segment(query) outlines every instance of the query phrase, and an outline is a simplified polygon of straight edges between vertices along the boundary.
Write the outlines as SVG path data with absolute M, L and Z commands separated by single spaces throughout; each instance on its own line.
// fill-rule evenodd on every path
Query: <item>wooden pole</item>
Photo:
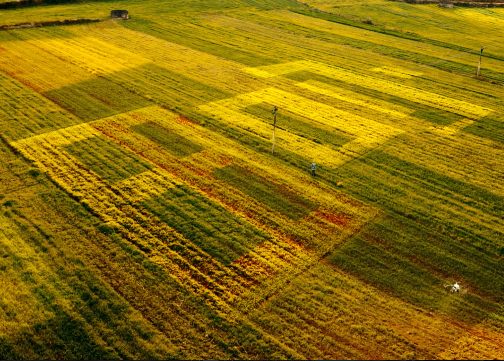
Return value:
M 274 154 L 275 140 L 276 121 L 276 113 L 278 109 L 275 105 L 274 108 L 272 111 L 274 119 L 273 118 L 274 124 L 273 132 L 272 145 L 272 154 Z
M 477 80 L 478 78 L 479 80 L 481 67 L 482 55 L 484 47 L 481 47 L 480 56 L 477 72 Z

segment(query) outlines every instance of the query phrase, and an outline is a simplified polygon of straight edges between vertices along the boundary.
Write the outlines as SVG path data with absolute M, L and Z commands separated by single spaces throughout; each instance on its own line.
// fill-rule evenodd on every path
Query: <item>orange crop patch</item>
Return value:
M 182 116 L 180 116 L 174 119 L 178 122 L 178 123 L 183 125 L 190 126 L 196 125 L 197 124 L 193 121 L 189 119 Z
M 319 217 L 331 223 L 341 227 L 344 228 L 348 227 L 352 222 L 352 221 L 348 215 L 344 214 L 329 213 L 324 211 L 318 210 L 317 211 L 317 217 Z
M 131 113 L 130 116 L 138 122 L 138 124 L 144 123 L 149 121 L 149 118 L 146 117 L 136 113 Z
M 222 166 L 226 166 L 231 164 L 234 163 L 233 159 L 226 157 L 221 156 L 217 158 L 219 159 L 219 160 L 222 165 Z

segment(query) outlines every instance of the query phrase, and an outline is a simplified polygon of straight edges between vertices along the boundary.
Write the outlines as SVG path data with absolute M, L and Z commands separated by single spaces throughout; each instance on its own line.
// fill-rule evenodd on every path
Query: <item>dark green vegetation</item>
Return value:
M 488 116 L 480 119 L 476 122 L 465 128 L 463 131 L 468 133 L 498 142 L 504 143 L 504 131 L 502 127 L 504 120 L 501 114 L 493 113 Z
M 501 271 L 496 258 L 483 257 L 491 263 L 483 268 L 474 260 L 475 256 L 480 260 L 478 252 L 464 252 L 462 247 L 450 244 L 451 253 L 439 248 L 441 244 L 446 248 L 448 242 L 453 243 L 450 238 L 436 233 L 411 221 L 388 215 L 366 230 L 332 255 L 328 260 L 339 268 L 351 273 L 371 284 L 404 300 L 422 307 L 440 311 L 458 320 L 475 324 L 481 322 L 489 312 L 496 312 L 503 316 L 497 304 L 474 294 L 479 291 L 471 286 L 470 293 L 460 297 L 453 297 L 439 286 L 459 282 L 472 285 L 485 283 L 485 288 L 499 297 L 502 293 L 502 284 L 496 275 Z
M 289 217 L 294 220 L 299 220 L 317 208 L 317 205 L 302 198 L 289 190 L 285 189 L 266 179 L 245 169 L 235 165 L 231 165 L 220 169 L 212 173 L 215 177 L 222 180 L 273 209 Z
M 428 110 L 418 110 L 411 114 L 412 116 L 432 122 L 437 124 L 444 125 L 449 125 L 464 118 L 459 115 L 452 113 L 436 109 L 430 109 Z
M 137 21 L 125 23 L 125 27 L 138 31 L 153 35 L 161 39 L 176 43 L 182 45 L 231 60 L 250 66 L 259 66 L 277 63 L 274 59 L 263 57 L 255 53 L 242 48 L 231 46 L 223 41 L 231 36 L 241 38 L 240 40 L 244 40 L 247 38 L 238 32 L 227 29 L 212 28 L 211 30 L 220 34 L 222 41 L 209 40 L 205 33 L 208 29 L 201 22 L 196 19 L 192 19 L 194 22 L 191 27 L 192 36 L 188 37 L 181 33 L 177 27 L 173 27 L 171 23 L 161 23 L 152 21 L 145 19 L 141 19 Z M 170 22 L 176 22 L 176 19 L 170 19 Z
M 197 192 L 186 186 L 172 188 L 173 189 L 161 195 L 144 202 L 142 205 L 186 238 L 194 242 L 205 251 L 225 264 L 229 264 L 261 243 L 269 237 L 260 231 L 231 213 L 222 207 L 214 203 Z
M 44 93 L 43 95 L 70 112 L 74 114 L 84 121 L 90 121 L 103 118 L 147 106 L 150 104 L 146 99 L 128 91 L 122 87 L 108 80 L 101 78 L 97 78 L 80 83 Z
M 131 127 L 131 129 L 140 134 L 153 141 L 171 153 L 180 157 L 184 157 L 203 150 L 204 148 L 193 142 L 175 133 L 170 131 L 154 122 L 148 122 Z
M 53 103 L 44 97 L 32 91 L 26 86 L 18 82 L 9 81 L 5 74 L 0 73 L 0 80 L 2 83 L 2 96 L 0 96 L 0 114 L 2 118 L 9 120 L 0 122 L 0 130 L 1 134 L 11 140 L 16 140 L 24 138 L 34 134 L 39 134 L 58 129 L 64 127 L 78 124 L 82 121 L 75 117 L 68 117 L 67 113 L 60 109 Z M 28 102 L 20 102 L 20 99 L 27 101 L 33 106 L 27 106 Z
M 229 93 L 203 83 L 199 81 L 151 63 L 146 65 L 112 74 L 111 78 L 118 84 L 125 88 L 137 91 L 143 94 L 150 94 L 155 95 L 155 100 L 172 107 L 176 104 L 175 110 L 187 112 L 190 109 L 189 104 L 204 104 L 210 101 L 228 98 L 233 95 Z
M 127 150 L 104 137 L 95 137 L 76 142 L 64 147 L 67 151 L 109 183 L 114 183 L 146 171 L 152 168 L 152 165 L 147 162 L 134 153 Z

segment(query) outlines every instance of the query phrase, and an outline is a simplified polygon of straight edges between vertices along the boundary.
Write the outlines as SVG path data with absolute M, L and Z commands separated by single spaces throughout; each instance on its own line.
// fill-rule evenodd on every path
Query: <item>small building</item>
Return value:
M 454 6 L 453 2 L 449 1 L 441 1 L 440 3 L 439 1 L 439 6 L 445 8 L 453 8 Z
M 127 10 L 112 10 L 111 13 L 111 17 L 112 19 L 119 18 L 125 20 L 129 19 L 129 15 Z

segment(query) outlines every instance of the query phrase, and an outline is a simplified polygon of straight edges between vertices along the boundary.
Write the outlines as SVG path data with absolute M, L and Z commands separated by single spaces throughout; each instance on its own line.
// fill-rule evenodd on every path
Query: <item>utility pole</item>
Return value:
M 274 127 L 273 130 L 272 147 L 272 154 L 274 154 L 275 139 L 276 121 L 276 114 L 278 110 L 278 107 L 276 106 L 275 105 L 272 111 L 271 111 L 273 115 L 273 123 Z
M 479 63 L 477 71 L 477 79 L 479 79 L 480 75 L 481 68 L 482 54 L 485 47 L 481 47 Z

